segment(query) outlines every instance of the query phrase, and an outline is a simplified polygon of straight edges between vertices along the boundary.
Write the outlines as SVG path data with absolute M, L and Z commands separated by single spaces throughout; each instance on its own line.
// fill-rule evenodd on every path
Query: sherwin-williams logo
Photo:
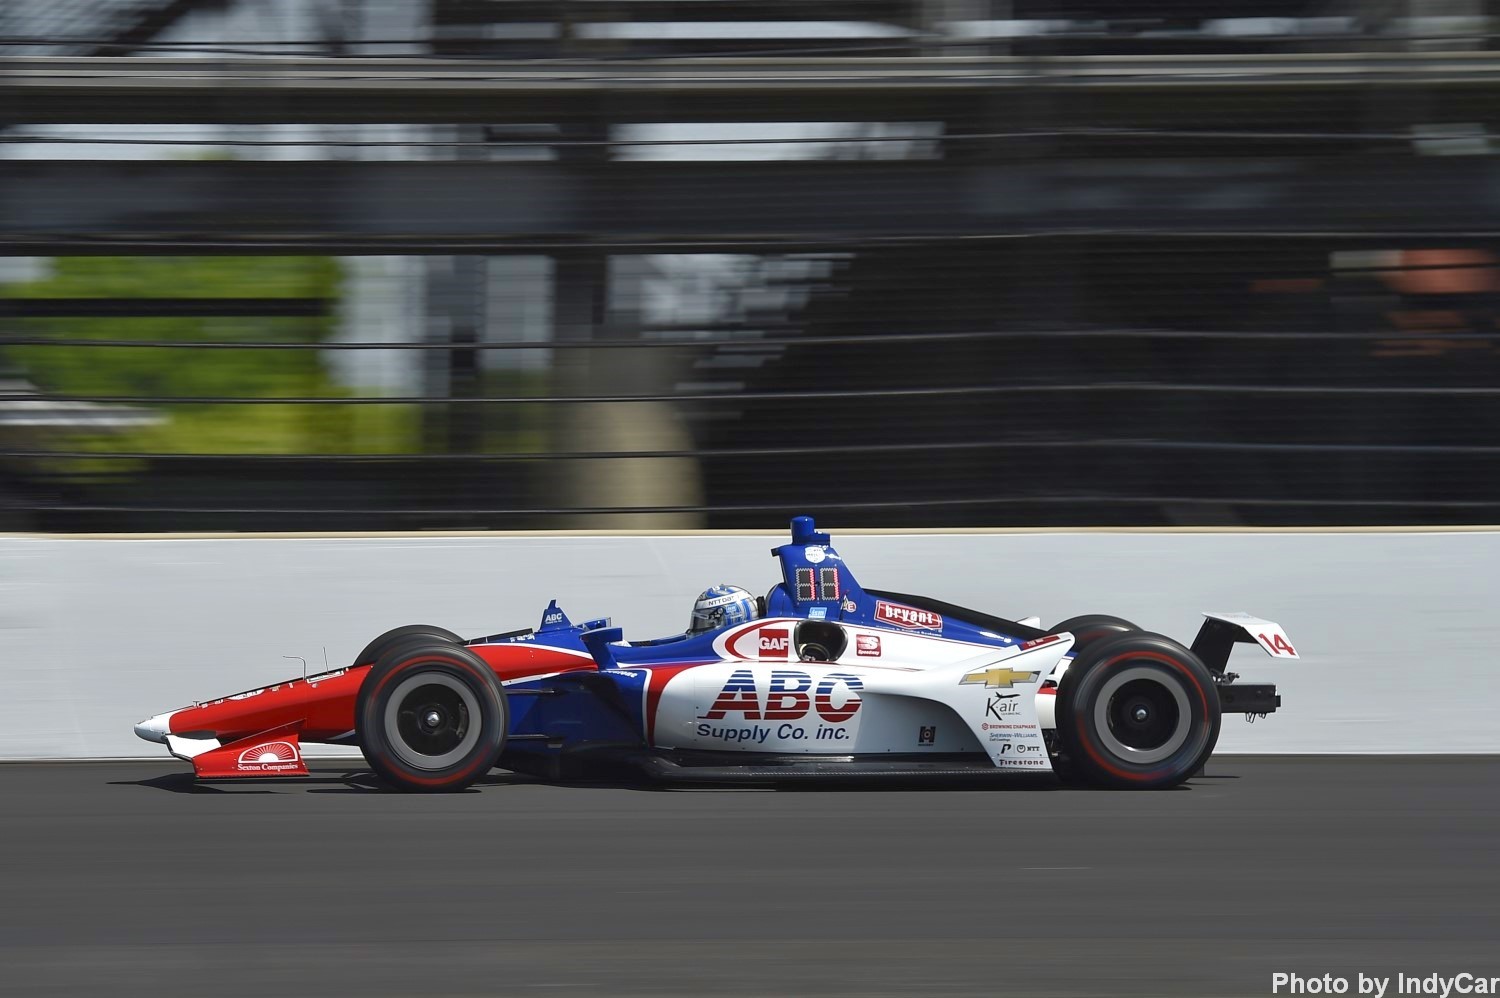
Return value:
M 244 772 L 275 772 L 300 769 L 300 755 L 296 746 L 288 741 L 278 740 L 260 744 L 242 751 L 238 757 L 236 768 Z
M 876 620 L 903 628 L 917 629 L 941 630 L 944 621 L 940 614 L 931 611 L 878 600 L 876 606 Z
M 967 674 L 960 680 L 960 685 L 982 684 L 987 688 L 1010 688 L 1016 682 L 1028 683 L 1034 681 L 1039 675 L 1039 671 L 1018 671 L 1003 667 L 997 666 Z

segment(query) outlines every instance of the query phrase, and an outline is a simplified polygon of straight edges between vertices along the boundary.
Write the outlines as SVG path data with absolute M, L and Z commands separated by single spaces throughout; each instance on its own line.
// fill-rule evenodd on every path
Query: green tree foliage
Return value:
M 70 257 L 57 259 L 49 278 L 3 289 L 7 296 L 41 298 L 322 298 L 331 306 L 324 315 L 301 317 L 161 317 L 25 319 L 10 324 L 11 331 L 27 335 L 109 340 L 167 340 L 210 343 L 248 340 L 314 344 L 329 339 L 335 330 L 333 306 L 339 296 L 341 275 L 337 260 L 329 257 Z M 338 396 L 346 393 L 332 383 L 318 350 L 254 350 L 36 346 L 10 348 L 4 361 L 45 390 L 59 394 L 122 396 Z M 413 415 L 393 406 L 224 405 L 194 406 L 175 404 L 158 407 L 166 422 L 101 439 L 75 441 L 87 449 L 214 453 L 323 453 L 339 451 L 400 449 L 411 442 Z

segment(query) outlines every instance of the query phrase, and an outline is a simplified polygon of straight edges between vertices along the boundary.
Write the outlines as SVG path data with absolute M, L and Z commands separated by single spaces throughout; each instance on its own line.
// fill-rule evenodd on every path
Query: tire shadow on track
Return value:
M 870 780 L 826 778 L 814 781 L 773 781 L 668 783 L 626 778 L 553 780 L 530 775 L 498 771 L 483 777 L 460 794 L 479 794 L 490 788 L 527 785 L 579 789 L 607 789 L 657 793 L 716 791 L 798 793 L 958 792 L 962 791 L 1039 792 L 1140 793 L 1134 790 L 1112 790 L 1076 786 L 1034 774 L 1019 774 L 1010 779 L 987 778 L 981 785 L 965 780 Z M 249 780 L 198 780 L 191 772 L 167 773 L 140 780 L 108 781 L 111 786 L 133 786 L 177 794 L 397 794 L 368 769 L 317 769 L 308 776 Z M 1237 774 L 1198 775 L 1194 780 L 1162 792 L 1192 792 L 1192 782 L 1238 780 Z
M 201 780 L 188 772 L 170 773 L 139 780 L 107 781 L 110 786 L 133 786 L 179 794 L 274 794 L 295 793 L 380 794 L 389 795 L 399 793 L 385 785 L 369 769 L 333 770 L 315 770 L 308 776 L 278 778 L 207 780 Z M 458 792 L 468 794 L 479 793 L 483 787 L 525 784 L 544 784 L 548 782 L 517 774 L 495 773 L 480 780 L 473 786 Z M 568 783 L 574 787 L 582 784 Z
M 389 791 L 381 786 L 371 771 L 347 771 L 338 775 L 321 773 L 306 777 L 256 780 L 253 784 L 245 780 L 200 780 L 191 773 L 171 773 L 140 780 L 108 781 L 111 786 L 134 786 L 179 794 L 275 794 L 288 792 L 309 793 L 326 792 L 355 793 L 385 793 Z

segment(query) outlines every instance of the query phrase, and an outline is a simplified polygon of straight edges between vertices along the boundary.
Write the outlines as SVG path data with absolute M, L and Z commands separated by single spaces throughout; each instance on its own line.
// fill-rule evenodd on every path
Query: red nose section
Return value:
M 212 731 L 222 742 L 235 741 L 299 721 L 302 736 L 310 741 L 321 741 L 340 736 L 354 729 L 354 700 L 368 667 L 358 667 L 300 679 L 296 679 L 203 703 L 173 712 L 170 717 L 170 733 Z

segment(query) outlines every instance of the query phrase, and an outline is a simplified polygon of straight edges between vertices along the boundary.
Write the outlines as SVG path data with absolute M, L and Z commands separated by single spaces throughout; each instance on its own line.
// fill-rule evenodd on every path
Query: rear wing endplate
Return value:
M 1274 658 L 1294 660 L 1300 658 L 1279 624 L 1241 612 L 1211 612 L 1203 614 L 1206 619 L 1191 646 L 1193 652 L 1215 673 L 1224 673 L 1234 643 L 1256 644 Z

